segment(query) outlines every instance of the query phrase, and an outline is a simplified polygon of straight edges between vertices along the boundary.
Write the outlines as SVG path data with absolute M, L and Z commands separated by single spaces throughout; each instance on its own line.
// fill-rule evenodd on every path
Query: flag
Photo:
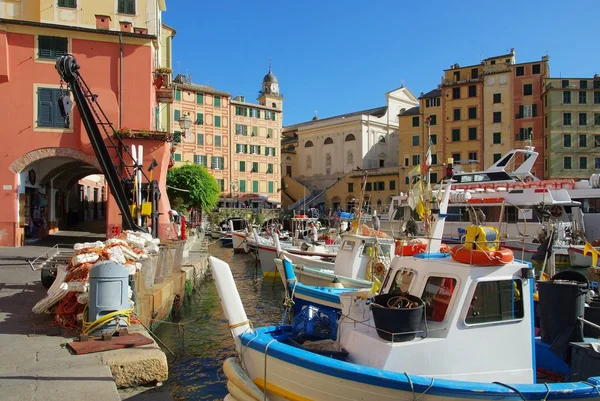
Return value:
M 586 241 L 583 251 L 584 256 L 586 256 L 588 252 L 591 252 L 592 262 L 591 266 L 594 267 L 596 266 L 598 259 L 599 252 L 590 243 Z
M 149 173 L 151 171 L 156 167 L 158 166 L 158 164 L 154 157 L 151 163 L 149 167 L 148 168 Z
M 423 163 L 421 170 L 423 174 L 427 172 L 430 167 L 432 163 L 432 142 L 430 136 L 429 138 L 428 149 L 425 157 Z
M 421 166 L 419 165 L 415 166 L 408 174 L 409 182 L 413 177 L 418 176 L 421 174 Z

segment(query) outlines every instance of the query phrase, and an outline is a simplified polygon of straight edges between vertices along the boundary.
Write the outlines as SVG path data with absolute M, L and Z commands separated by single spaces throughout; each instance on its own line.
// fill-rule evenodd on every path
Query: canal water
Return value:
M 177 359 L 166 353 L 169 360 L 169 379 L 162 390 L 170 393 L 175 400 L 222 400 L 227 393 L 225 376 L 222 369 L 222 365 L 225 359 L 235 354 L 232 337 L 228 328 L 228 323 L 224 316 L 213 280 L 209 280 L 184 303 L 182 314 L 175 319 L 181 324 L 163 323 L 155 330 L 155 334 L 176 354 Z M 283 313 L 283 286 L 280 279 L 263 279 L 260 268 L 256 269 L 254 255 L 234 254 L 231 248 L 221 248 L 218 241 L 209 247 L 211 255 L 223 260 L 230 265 L 243 303 L 248 317 L 256 327 L 280 323 Z

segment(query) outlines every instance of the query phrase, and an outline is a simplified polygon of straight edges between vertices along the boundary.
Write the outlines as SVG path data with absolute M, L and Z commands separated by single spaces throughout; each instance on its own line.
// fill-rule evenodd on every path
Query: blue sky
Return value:
M 167 0 L 167 10 L 162 21 L 178 30 L 174 40 L 173 65 L 175 73 L 192 74 L 194 83 L 207 84 L 254 101 L 271 60 L 284 97 L 284 126 L 310 120 L 316 111 L 320 118 L 385 105 L 384 93 L 403 84 L 417 96 L 436 87 L 443 73 L 452 64 L 469 65 L 478 63 L 483 58 L 506 53 L 514 46 L 518 62 L 538 60 L 544 55 L 550 55 L 550 72 L 553 77 L 590 77 L 600 72 L 600 55 L 596 20 L 600 7 L 598 0 L 577 0 L 568 2 L 556 0 L 506 0 L 501 2 L 481 0 L 440 0 L 418 1 L 382 0 L 361 1 L 353 0 L 316 0 L 258 2 L 233 0 L 210 2 L 194 0 Z

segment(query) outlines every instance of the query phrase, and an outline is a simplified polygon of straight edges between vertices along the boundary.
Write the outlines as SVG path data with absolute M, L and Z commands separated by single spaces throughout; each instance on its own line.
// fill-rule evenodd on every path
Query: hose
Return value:
M 115 320 L 117 324 L 115 328 L 115 332 L 118 328 L 118 323 L 123 316 L 125 318 L 128 326 L 131 324 L 131 316 L 135 310 L 133 308 L 120 310 L 107 314 L 103 316 L 92 322 L 87 322 L 87 306 L 83 313 L 82 328 L 82 332 L 84 335 L 88 335 L 95 330 L 113 320 Z

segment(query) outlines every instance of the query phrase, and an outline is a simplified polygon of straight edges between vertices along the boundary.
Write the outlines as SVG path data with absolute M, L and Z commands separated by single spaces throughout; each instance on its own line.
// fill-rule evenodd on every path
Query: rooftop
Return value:
M 432 98 L 441 97 L 442 93 L 441 89 L 435 89 L 419 97 L 422 98 Z
M 214 87 L 210 86 L 195 84 L 187 81 L 187 77 L 179 73 L 173 80 L 173 84 L 175 88 L 182 89 L 199 92 L 231 97 L 230 93 L 223 91 L 216 90 Z
M 399 116 L 412 115 L 419 115 L 420 113 L 420 109 L 417 105 L 416 107 L 413 107 L 407 110 L 403 113 L 400 113 Z
M 296 124 L 286 127 L 284 127 L 284 131 L 292 128 L 296 128 L 300 126 L 307 126 L 312 124 L 334 119 L 339 118 L 345 118 L 357 116 L 362 115 L 366 115 L 371 116 L 380 117 L 384 116 L 387 111 L 387 106 L 383 106 L 376 108 L 358 111 L 330 117 L 324 118 L 314 119 L 310 121 L 305 122 Z

